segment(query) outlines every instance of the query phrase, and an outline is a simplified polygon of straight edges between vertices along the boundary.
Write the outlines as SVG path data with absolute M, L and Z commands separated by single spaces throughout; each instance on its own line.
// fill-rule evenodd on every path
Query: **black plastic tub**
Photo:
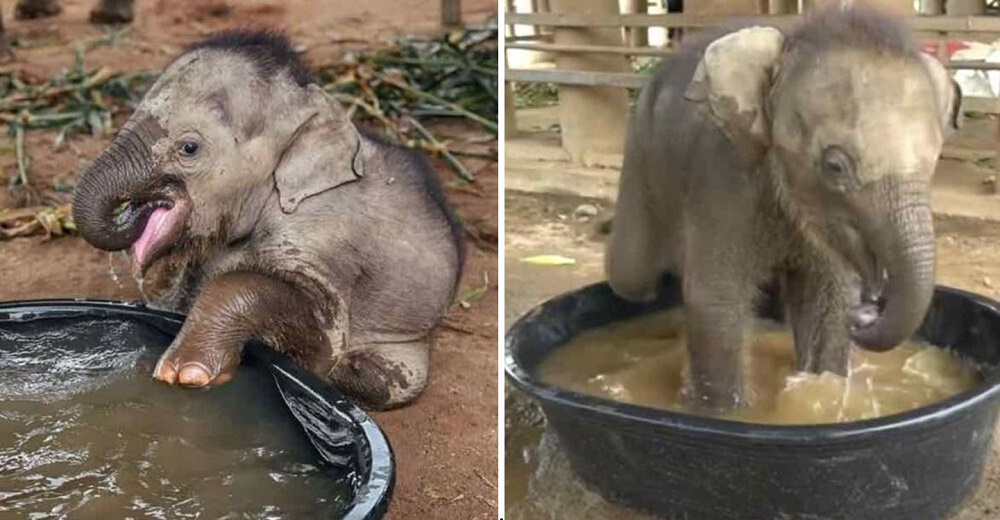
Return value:
M 506 333 L 506 374 L 516 387 L 537 399 L 578 477 L 607 500 L 674 520 L 932 520 L 947 518 L 978 485 L 989 450 L 997 410 L 1000 376 L 996 369 L 988 369 L 982 385 L 947 400 L 902 414 L 843 424 L 788 426 L 757 425 L 670 412 L 616 402 L 548 386 L 535 377 L 536 368 L 547 355 L 581 331 L 682 304 L 678 279 L 665 277 L 658 301 L 647 304 L 628 303 L 614 296 L 607 284 L 597 284 L 554 298 L 522 316 Z M 948 346 L 987 367 L 1000 366 L 1000 305 L 989 299 L 959 290 L 938 286 L 929 312 L 917 335 L 937 345 Z M 773 295 L 760 311 L 762 317 L 775 318 L 780 304 Z
M 245 349 L 244 364 L 255 365 L 270 372 L 275 383 L 274 388 L 289 410 L 314 448 L 321 463 L 332 466 L 351 479 L 353 495 L 341 518 L 353 520 L 372 520 L 382 518 L 388 509 L 395 482 L 394 456 L 386 436 L 370 417 L 344 397 L 339 391 L 312 374 L 302 370 L 293 361 L 263 345 L 251 343 Z M 184 319 L 183 315 L 156 309 L 140 304 L 85 300 L 37 300 L 32 301 L 0 303 L 0 328 L 15 328 L 24 324 L 41 320 L 69 322 L 85 319 L 108 319 L 134 321 L 172 337 L 179 331 Z

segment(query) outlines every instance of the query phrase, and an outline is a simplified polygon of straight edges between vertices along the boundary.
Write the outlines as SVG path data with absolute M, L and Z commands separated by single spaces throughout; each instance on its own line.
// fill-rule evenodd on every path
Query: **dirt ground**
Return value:
M 527 193 L 507 190 L 505 197 L 505 326 L 509 327 L 518 316 L 549 297 L 603 280 L 603 235 L 599 232 L 600 222 L 614 210 L 612 204 L 604 200 L 565 195 Z M 542 417 L 536 406 L 506 383 L 505 496 L 508 516 L 513 519 L 569 519 L 633 520 L 646 517 L 607 504 L 573 477 L 570 482 L 554 484 L 568 468 L 564 459 L 553 455 L 541 434 Z M 942 217 L 936 219 L 938 283 L 967 289 L 1000 299 L 1000 213 L 984 211 L 979 217 Z M 951 520 L 996 520 L 1000 514 L 1000 432 L 996 431 L 992 454 L 980 489 Z M 577 262 L 567 266 L 539 266 L 520 262 L 522 258 L 541 254 L 557 254 L 572 258 Z M 528 495 L 557 503 L 527 508 L 517 505 Z M 599 214 L 585 219 L 573 213 L 583 205 L 593 205 Z M 962 168 L 962 163 L 943 161 L 941 169 Z M 532 482 L 531 472 L 545 475 L 546 483 Z
M 469 261 L 459 295 L 484 287 L 486 291 L 466 309 L 457 306 L 447 316 L 432 354 L 431 381 L 425 393 L 412 406 L 374 416 L 391 440 L 398 462 L 397 485 L 389 518 L 477 519 L 494 517 L 497 506 L 497 311 L 497 165 L 494 161 L 470 160 L 466 164 L 477 177 L 476 186 L 461 187 L 445 163 L 433 161 L 449 198 L 472 233 L 480 237 L 480 247 L 470 240 Z M 351 52 L 381 44 L 399 32 L 416 33 L 436 30 L 439 18 L 437 0 L 348 0 L 228 1 L 229 13 L 214 16 L 219 0 L 137 0 L 137 20 L 118 44 L 95 48 L 85 55 L 88 69 L 106 65 L 116 71 L 153 70 L 166 64 L 182 46 L 222 27 L 263 26 L 286 29 L 295 44 L 306 45 L 305 58 L 314 65 L 340 58 Z M 0 300 L 66 297 L 113 299 L 139 299 L 137 284 L 125 274 L 116 283 L 109 273 L 109 257 L 73 236 L 47 242 L 36 236 L 0 243 Z M 46 77 L 73 63 L 72 42 L 101 37 L 105 32 L 85 22 L 93 0 L 63 0 L 64 11 L 59 17 L 28 22 L 12 20 L 13 1 L 1 2 L 9 37 L 22 41 L 13 65 Z M 32 156 L 31 181 L 34 188 L 49 194 L 53 185 L 72 181 L 76 171 L 108 144 L 107 139 L 78 137 L 62 150 L 54 149 L 52 132 L 29 132 L 25 145 Z M 463 0 L 463 18 L 470 23 L 480 23 L 497 10 L 494 0 Z M 15 173 L 11 139 L 0 137 L 0 182 Z M 121 255 L 113 258 L 119 273 L 129 273 Z M 13 201 L 0 189 L 0 210 Z

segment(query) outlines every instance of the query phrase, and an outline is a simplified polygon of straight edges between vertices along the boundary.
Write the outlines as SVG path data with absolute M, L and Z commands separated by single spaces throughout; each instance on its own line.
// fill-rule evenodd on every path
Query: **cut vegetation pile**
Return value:
M 498 28 L 494 20 L 486 25 L 455 30 L 436 38 L 418 37 L 400 38 L 387 48 L 368 52 L 319 69 L 316 76 L 324 89 L 343 103 L 355 119 L 374 127 L 408 146 L 443 156 L 462 180 L 474 183 L 474 177 L 460 157 L 496 159 L 496 147 L 482 147 L 497 140 L 498 84 Z M 43 233 L 52 238 L 74 230 L 67 194 L 73 186 L 40 187 L 30 183 L 31 154 L 25 145 L 25 132 L 42 129 L 55 132 L 54 147 L 59 150 L 75 134 L 108 135 L 114 132 L 116 117 L 127 115 L 156 76 L 152 73 L 122 74 L 105 67 L 93 71 L 85 68 L 83 47 L 78 47 L 76 65 L 51 78 L 31 77 L 17 69 L 0 69 L 0 120 L 6 125 L 13 144 L 17 170 L 8 173 L 8 184 L 14 208 L 0 208 L 0 240 Z M 461 120 L 482 130 L 480 135 L 468 136 L 467 125 L 461 137 L 451 139 L 431 128 L 443 120 Z

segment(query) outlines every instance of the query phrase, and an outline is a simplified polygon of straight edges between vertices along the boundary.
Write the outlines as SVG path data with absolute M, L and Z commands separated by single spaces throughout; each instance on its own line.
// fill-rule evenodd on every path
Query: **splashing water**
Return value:
M 849 359 L 844 387 L 845 386 L 837 416 L 836 422 L 843 422 L 847 421 L 847 416 L 848 404 L 850 401 L 850 396 L 852 384 L 852 377 L 854 372 L 853 367 L 854 363 Z M 877 401 L 873 400 L 874 405 Z M 870 384 L 868 388 L 872 388 Z
M 136 282 L 139 291 L 141 296 L 146 304 L 150 304 L 150 299 L 144 290 L 144 278 L 137 272 L 133 271 L 133 278 Z
M 818 374 L 797 372 L 794 342 L 791 332 L 779 324 L 761 321 L 744 351 L 749 406 L 724 415 L 727 419 L 748 422 L 782 424 L 813 424 L 855 421 L 902 412 L 942 400 L 975 386 L 981 379 L 979 368 L 947 350 L 916 341 L 909 341 L 888 352 L 878 353 L 852 348 L 846 377 L 829 372 Z M 684 399 L 687 363 L 683 312 L 667 311 L 581 333 L 566 345 L 550 354 L 540 365 L 538 375 L 544 381 L 555 386 L 638 405 L 670 410 L 691 412 Z
M 120 288 L 122 287 L 121 279 L 118 270 L 116 269 L 115 262 L 114 258 L 115 252 L 109 252 L 108 255 L 109 273 L 110 277 L 115 284 Z

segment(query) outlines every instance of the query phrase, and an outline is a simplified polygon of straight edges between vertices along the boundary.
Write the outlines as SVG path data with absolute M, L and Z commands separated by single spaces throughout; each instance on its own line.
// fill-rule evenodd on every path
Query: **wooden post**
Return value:
M 961 15 L 981 15 L 985 13 L 986 4 L 985 0 L 947 0 L 945 3 L 945 8 L 948 16 Z
M 461 0 L 441 0 L 441 14 L 442 26 L 446 28 L 457 27 L 461 25 Z
M 797 0 L 769 0 L 768 10 L 768 14 L 773 15 L 789 15 L 798 14 L 798 4 Z
M 919 13 L 922 15 L 940 15 L 944 14 L 944 0 L 920 0 L 920 6 Z
M 684 0 L 683 10 L 684 14 L 707 15 L 726 15 L 736 17 L 754 16 L 764 14 L 765 7 L 757 0 Z M 685 28 L 681 34 L 684 37 L 689 37 L 700 31 L 698 29 L 690 28 Z
M 684 5 L 684 14 L 713 15 L 752 16 L 754 15 L 765 14 L 762 10 L 759 0 L 685 0 Z
M 914 7 L 913 0 L 809 0 L 803 0 L 804 12 L 818 7 L 833 4 L 837 5 L 842 4 L 849 4 L 862 5 L 875 8 L 899 16 L 915 16 L 917 12 Z M 958 0 L 948 0 L 948 4 Z
M 511 139 L 517 137 L 518 133 L 517 127 L 515 99 L 511 82 L 504 82 L 504 96 L 505 100 L 504 121 L 504 135 L 505 139 Z
M 993 187 L 996 193 L 1000 193 L 1000 118 L 998 118 L 997 135 L 997 155 L 994 157 L 992 166 L 994 182 Z
M 594 164 L 602 162 L 601 158 L 622 153 L 628 112 L 628 98 L 626 89 L 611 87 L 567 86 L 559 86 L 559 109 L 562 144 L 572 161 L 578 164 Z M 626 57 L 619 55 L 604 55 L 581 53 L 561 53 L 556 59 L 557 68 L 561 70 L 579 70 L 609 72 L 631 72 Z M 566 45 L 622 46 L 621 28 L 556 28 L 554 32 L 555 43 Z M 553 13 L 593 15 L 620 14 L 618 0 L 549 0 Z
M 648 28 L 643 27 L 627 28 L 628 42 L 629 46 L 634 48 L 639 47 L 648 47 Z M 648 0 L 629 0 L 628 13 L 639 14 L 648 14 Z

